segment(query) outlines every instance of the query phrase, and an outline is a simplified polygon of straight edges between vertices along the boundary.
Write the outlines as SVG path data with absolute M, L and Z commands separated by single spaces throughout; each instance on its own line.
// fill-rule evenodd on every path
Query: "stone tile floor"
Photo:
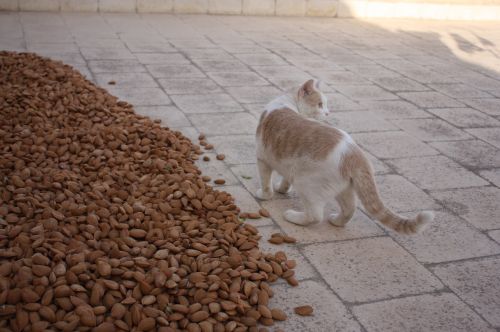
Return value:
M 227 179 L 226 190 L 233 194 L 242 208 L 254 211 L 263 205 L 271 212 L 272 218 L 252 221 L 263 233 L 262 247 L 268 250 L 283 250 L 298 261 L 297 276 L 301 283 L 296 289 L 282 283 L 277 286 L 273 305 L 286 308 L 290 318 L 277 327 L 293 331 L 500 331 L 500 46 L 500 24 L 491 23 L 383 20 L 373 21 L 332 19 L 114 14 L 0 13 L 0 50 L 32 51 L 70 64 L 115 95 L 134 104 L 138 113 L 156 118 L 195 140 L 202 130 L 218 152 L 227 154 L 224 161 L 200 161 L 200 166 L 208 175 Z M 253 135 L 262 106 L 282 90 L 302 82 L 309 77 L 321 77 L 333 114 L 328 122 L 351 132 L 373 161 L 380 190 L 387 205 L 403 214 L 412 215 L 423 208 L 436 210 L 436 222 L 422 234 L 412 237 L 399 236 L 375 224 L 360 209 L 344 230 L 325 224 L 302 228 L 283 221 L 281 214 L 286 207 L 300 204 L 292 192 L 289 196 L 277 195 L 273 201 L 260 202 L 252 196 L 258 186 L 255 163 Z M 298 244 L 276 247 L 264 241 L 272 232 L 281 231 L 299 238 Z M 303 318 L 292 313 L 293 306 L 311 304 L 315 309 L 315 316 Z

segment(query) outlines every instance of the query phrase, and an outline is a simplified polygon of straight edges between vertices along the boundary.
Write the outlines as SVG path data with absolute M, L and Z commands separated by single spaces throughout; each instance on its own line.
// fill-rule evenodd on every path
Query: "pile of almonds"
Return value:
M 258 229 L 239 221 L 239 210 L 229 193 L 215 190 L 204 181 L 194 162 L 202 152 L 179 132 L 172 131 L 147 118 L 134 114 L 131 105 L 117 99 L 85 79 L 70 67 L 32 54 L 0 51 L 0 331 L 194 331 L 267 331 L 258 324 L 268 326 L 287 317 L 282 310 L 269 307 L 269 298 L 274 296 L 269 284 L 280 277 L 293 278 L 295 262 L 288 260 L 284 253 L 265 254 L 258 249 Z

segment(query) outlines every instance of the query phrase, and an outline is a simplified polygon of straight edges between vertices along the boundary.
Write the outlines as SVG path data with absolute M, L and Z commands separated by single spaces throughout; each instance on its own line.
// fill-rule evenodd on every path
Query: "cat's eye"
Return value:
M 319 108 L 323 108 L 323 104 L 321 101 L 318 105 Z

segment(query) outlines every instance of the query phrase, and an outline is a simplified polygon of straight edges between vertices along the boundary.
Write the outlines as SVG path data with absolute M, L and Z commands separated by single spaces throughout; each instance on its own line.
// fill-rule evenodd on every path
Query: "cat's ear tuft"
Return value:
M 315 80 L 311 79 L 309 80 L 303 84 L 299 91 L 299 92 L 302 96 L 304 95 L 308 95 L 312 93 L 314 89 L 314 81 Z

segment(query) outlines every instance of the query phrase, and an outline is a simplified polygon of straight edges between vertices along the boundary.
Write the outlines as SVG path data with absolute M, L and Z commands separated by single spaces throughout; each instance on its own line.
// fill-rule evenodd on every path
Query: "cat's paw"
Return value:
M 279 193 L 284 194 L 286 194 L 290 191 L 291 187 L 292 186 L 283 180 L 281 180 L 280 183 L 275 183 L 274 186 L 274 190 Z
M 273 196 L 273 192 L 271 191 L 266 192 L 261 189 L 258 189 L 256 192 L 255 196 L 261 200 L 267 200 L 272 198 Z
M 292 223 L 303 226 L 308 225 L 312 223 L 312 221 L 307 220 L 307 217 L 305 213 L 290 209 L 285 211 L 283 215 L 286 220 Z
M 333 225 L 339 227 L 344 227 L 346 223 L 351 219 L 349 218 L 348 218 L 342 214 L 330 214 L 328 218 L 328 222 Z

